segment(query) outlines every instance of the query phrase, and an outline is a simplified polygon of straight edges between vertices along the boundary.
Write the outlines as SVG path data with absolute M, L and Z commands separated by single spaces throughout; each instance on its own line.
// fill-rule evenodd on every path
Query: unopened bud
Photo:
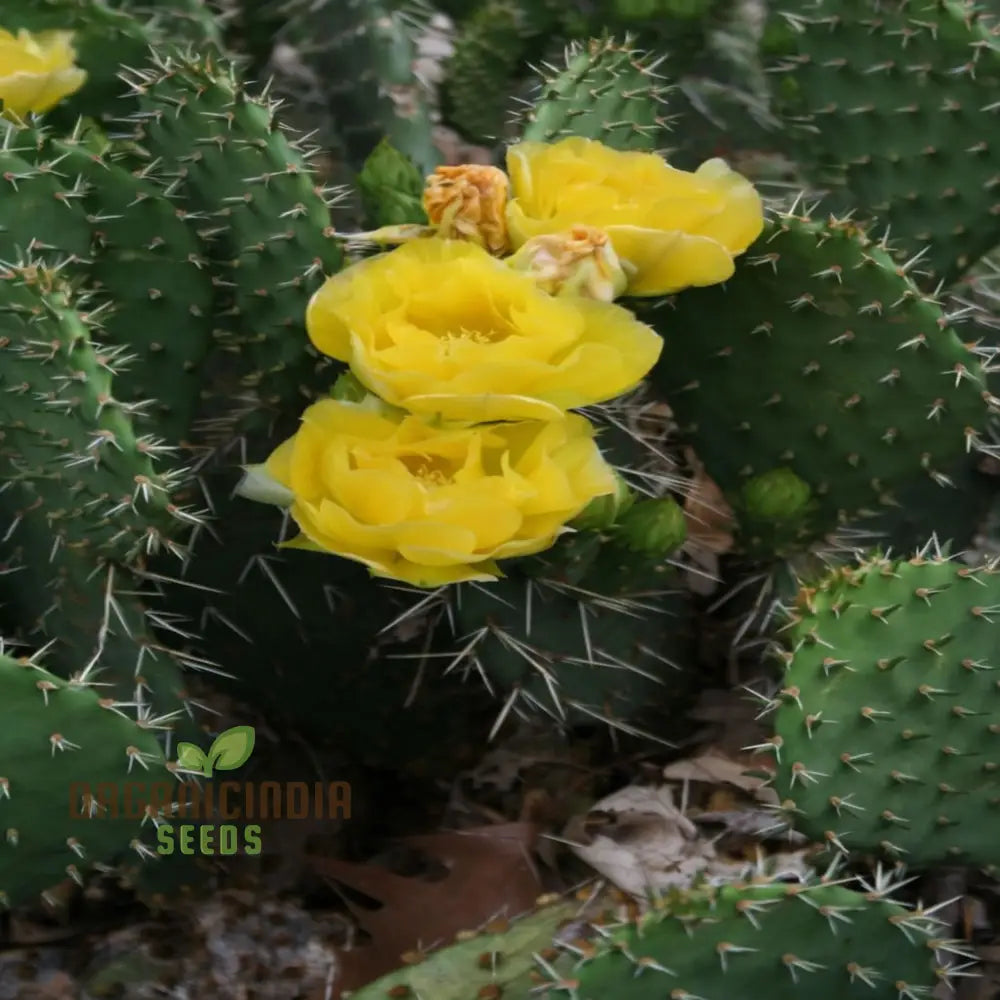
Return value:
M 621 519 L 615 533 L 617 540 L 631 551 L 657 558 L 666 556 L 680 548 L 687 539 L 687 524 L 683 509 L 671 498 L 639 500 Z
M 788 468 L 776 468 L 750 479 L 743 487 L 741 493 L 743 506 L 748 516 L 756 520 L 771 521 L 784 521 L 794 519 L 805 512 L 812 496 L 810 486 Z

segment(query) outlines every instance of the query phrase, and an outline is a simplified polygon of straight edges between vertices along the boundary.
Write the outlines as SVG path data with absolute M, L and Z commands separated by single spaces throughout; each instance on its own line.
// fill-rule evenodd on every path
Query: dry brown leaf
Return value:
M 777 794 L 766 783 L 763 778 L 747 774 L 753 767 L 752 759 L 746 755 L 735 758 L 717 750 L 710 749 L 696 757 L 677 761 L 664 767 L 662 774 L 664 778 L 671 781 L 694 782 L 713 786 L 713 791 L 721 786 L 727 786 L 745 793 L 746 798 L 769 803 L 777 803 Z
M 723 554 L 731 550 L 734 544 L 733 529 L 735 525 L 733 512 L 718 486 L 707 474 L 704 467 L 691 449 L 686 449 L 685 458 L 694 471 L 691 487 L 685 500 L 684 509 L 687 526 L 689 544 L 709 551 L 715 554 Z
M 531 823 L 507 823 L 459 831 L 409 837 L 399 843 L 426 853 L 447 867 L 449 875 L 435 882 L 398 875 L 374 864 L 359 864 L 331 858 L 310 857 L 315 871 L 383 903 L 379 910 L 350 907 L 362 928 L 371 936 L 371 941 L 343 952 L 334 997 L 339 997 L 341 991 L 358 989 L 401 965 L 405 957 L 426 948 L 450 943 L 459 932 L 478 928 L 494 917 L 517 915 L 531 908 L 542 891 L 531 856 L 540 831 Z

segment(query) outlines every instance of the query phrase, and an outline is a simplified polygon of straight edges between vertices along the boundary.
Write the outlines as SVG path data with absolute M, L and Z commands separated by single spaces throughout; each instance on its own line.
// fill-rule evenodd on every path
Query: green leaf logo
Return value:
M 231 728 L 220 733 L 213 742 L 207 754 L 194 744 L 182 742 L 178 744 L 178 764 L 183 768 L 189 770 L 199 770 L 206 777 L 212 777 L 213 769 L 224 770 L 234 770 L 246 763 L 252 753 L 255 743 L 255 731 L 252 726 L 243 725 Z
M 194 744 L 186 742 L 182 742 L 178 744 L 178 751 L 177 762 L 184 770 L 202 770 L 205 766 L 207 762 L 206 756 L 200 747 Z

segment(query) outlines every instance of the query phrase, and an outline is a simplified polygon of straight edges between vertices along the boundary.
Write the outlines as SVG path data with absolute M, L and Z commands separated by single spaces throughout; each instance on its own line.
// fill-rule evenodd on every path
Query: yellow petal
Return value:
M 0 32 L 0 99 L 3 103 L 5 117 L 24 120 L 30 113 L 40 114 L 48 111 L 66 97 L 80 89 L 86 81 L 86 72 L 74 65 L 75 53 L 72 46 L 72 33 L 59 31 L 46 32 L 36 35 L 21 29 L 16 36 L 6 31 Z
M 470 566 L 426 566 L 400 560 L 382 569 L 372 569 L 372 576 L 391 579 L 424 588 L 433 588 L 465 582 L 492 582 L 503 575 L 494 563 L 486 562 Z
M 536 398 L 512 395 L 494 395 L 465 396 L 439 393 L 411 396 L 402 401 L 406 408 L 413 412 L 449 420 L 483 423 L 500 420 L 560 420 L 565 414 L 560 407 Z
M 659 240 L 647 230 L 623 227 L 609 230 L 617 252 L 636 270 L 629 280 L 628 293 L 637 296 L 670 294 L 691 286 L 702 287 L 722 282 L 731 277 L 734 271 L 734 261 L 728 250 L 720 243 L 710 238 L 675 233 L 669 243 Z
M 507 223 L 512 245 L 519 249 L 529 240 L 581 225 L 605 230 L 611 237 L 614 249 L 630 277 L 626 295 L 659 295 L 726 280 L 732 273 L 732 257 L 744 252 L 763 231 L 763 202 L 751 184 L 719 159 L 706 161 L 694 173 L 676 169 L 655 154 L 614 151 L 593 140 L 561 141 L 552 144 L 524 143 L 512 146 L 507 155 L 513 196 L 507 207 Z

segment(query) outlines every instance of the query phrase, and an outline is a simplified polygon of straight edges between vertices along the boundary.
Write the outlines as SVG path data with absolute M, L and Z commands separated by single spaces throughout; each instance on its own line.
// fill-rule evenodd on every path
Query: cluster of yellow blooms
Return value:
M 613 399 L 637 385 L 657 362 L 663 344 L 657 333 L 614 300 L 622 296 L 658 296 L 724 281 L 763 227 L 762 204 L 754 187 L 720 160 L 711 160 L 692 173 L 673 168 L 656 154 L 614 151 L 597 141 L 573 137 L 551 144 L 521 141 L 507 151 L 507 171 L 479 165 L 441 167 L 427 179 L 423 202 L 430 226 L 400 228 L 400 246 L 348 267 L 327 280 L 310 302 L 305 321 L 311 341 L 322 353 L 345 363 L 370 395 L 362 402 L 324 399 L 306 409 L 300 429 L 262 465 L 249 468 L 242 493 L 287 506 L 301 533 L 290 546 L 340 555 L 366 564 L 373 574 L 427 587 L 500 576 L 497 560 L 546 550 L 593 499 L 616 491 L 616 477 L 599 450 L 591 422 L 570 410 Z
M 398 228 L 398 248 L 362 261 L 329 278 L 313 297 L 305 317 L 309 337 L 319 351 L 346 364 L 370 395 L 361 402 L 327 398 L 307 408 L 297 435 L 282 444 L 263 465 L 249 468 L 242 493 L 287 507 L 302 533 L 287 545 L 336 554 L 362 563 L 374 574 L 428 587 L 499 576 L 498 560 L 544 551 L 594 499 L 614 493 L 619 484 L 597 445 L 591 422 L 570 410 L 610 400 L 637 385 L 656 363 L 663 346 L 658 334 L 614 300 L 624 296 L 659 296 L 727 280 L 735 259 L 763 230 L 762 202 L 752 185 L 720 160 L 710 160 L 693 173 L 674 169 L 656 154 L 615 151 L 594 140 L 573 137 L 551 144 L 523 141 L 508 149 L 506 171 L 484 165 L 443 166 L 427 179 L 423 200 L 429 226 Z M 85 83 L 68 32 L 0 31 L 0 98 L 5 116 L 16 121 L 50 109 Z
M 36 34 L 21 30 L 16 35 L 0 28 L 0 100 L 5 118 L 23 120 L 31 113 L 41 114 L 49 110 L 66 97 L 78 91 L 86 79 L 86 72 L 74 65 L 76 54 L 72 45 L 72 32 L 53 31 Z

